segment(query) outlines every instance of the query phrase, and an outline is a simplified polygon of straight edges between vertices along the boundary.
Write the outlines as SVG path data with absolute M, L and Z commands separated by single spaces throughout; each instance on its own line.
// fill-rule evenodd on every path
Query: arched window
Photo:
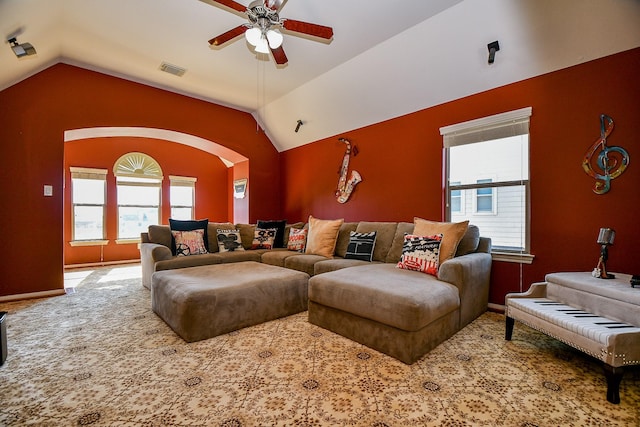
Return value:
M 118 213 L 118 239 L 139 239 L 140 233 L 148 231 L 148 226 L 160 223 L 161 192 L 163 176 L 161 167 L 153 158 L 143 153 L 131 152 L 120 157 L 115 163 L 113 170 L 116 177 Z

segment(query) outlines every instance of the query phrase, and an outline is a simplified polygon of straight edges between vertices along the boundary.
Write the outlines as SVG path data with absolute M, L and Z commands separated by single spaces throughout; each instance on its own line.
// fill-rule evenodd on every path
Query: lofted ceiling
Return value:
M 278 68 L 270 57 L 254 54 L 242 36 L 220 47 L 209 47 L 208 40 L 245 22 L 244 18 L 227 8 L 205 0 L 0 0 L 0 31 L 5 39 L 18 30 L 18 41 L 32 43 L 38 54 L 17 59 L 7 44 L 0 51 L 0 91 L 56 63 L 61 62 L 91 69 L 252 113 L 277 149 L 282 151 L 479 92 L 640 46 L 640 0 L 405 0 L 395 1 L 287 0 L 280 13 L 281 17 L 331 26 L 335 36 L 329 44 L 285 33 L 283 46 L 290 62 Z M 501 44 L 494 64 L 487 64 L 487 44 L 496 40 Z M 180 77 L 160 71 L 162 61 L 188 70 Z M 246 6 L 251 0 L 235 0 Z M 298 120 L 304 124 L 295 132 Z

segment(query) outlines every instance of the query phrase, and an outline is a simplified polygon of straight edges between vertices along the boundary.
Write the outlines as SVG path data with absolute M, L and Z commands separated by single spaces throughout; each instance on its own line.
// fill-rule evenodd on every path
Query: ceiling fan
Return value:
M 209 40 L 209 44 L 213 46 L 219 46 L 232 40 L 243 34 L 257 53 L 267 53 L 271 52 L 275 61 L 279 65 L 285 65 L 289 61 L 282 47 L 283 36 L 278 29 L 283 29 L 289 32 L 303 34 L 329 41 L 333 38 L 333 28 L 280 17 L 279 12 L 286 0 L 254 0 L 246 7 L 233 0 L 210 0 L 214 2 L 227 7 L 245 15 L 249 22 L 234 28 Z

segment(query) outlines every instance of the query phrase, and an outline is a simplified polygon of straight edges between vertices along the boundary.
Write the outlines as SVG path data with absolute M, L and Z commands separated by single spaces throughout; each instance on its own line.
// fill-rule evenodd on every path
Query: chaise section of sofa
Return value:
M 487 238 L 480 238 L 476 227 L 471 227 L 461 241 L 455 257 L 440 264 L 437 277 L 424 273 L 396 268 L 396 263 L 400 256 L 393 244 L 388 251 L 386 263 L 355 266 L 315 275 L 309 282 L 309 302 L 308 317 L 310 322 L 389 355 L 410 365 L 487 310 L 491 267 L 491 241 Z M 401 233 L 396 230 L 396 239 L 405 234 L 409 226 L 403 224 Z

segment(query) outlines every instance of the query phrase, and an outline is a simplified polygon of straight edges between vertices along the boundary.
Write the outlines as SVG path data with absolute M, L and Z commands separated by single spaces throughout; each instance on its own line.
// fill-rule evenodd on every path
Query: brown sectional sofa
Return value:
M 309 321 L 387 354 L 409 364 L 457 332 L 487 309 L 491 266 L 491 240 L 480 236 L 477 227 L 470 226 L 457 248 L 456 256 L 440 265 L 437 277 L 424 273 L 396 268 L 396 263 L 401 259 L 404 235 L 412 233 L 415 224 L 402 222 L 363 222 L 344 222 L 339 230 L 334 256 L 330 257 L 289 251 L 285 249 L 250 250 L 256 225 L 223 223 L 209 223 L 208 236 L 210 253 L 183 257 L 173 256 L 171 252 L 171 234 L 169 226 L 152 226 L 141 237 L 142 282 L 145 287 L 151 288 L 151 276 L 157 271 L 207 265 L 249 261 L 254 261 L 300 271 L 309 274 Z M 364 232 L 377 231 L 372 262 L 345 258 L 351 231 Z M 216 229 L 240 229 L 244 251 L 219 253 L 216 237 Z M 286 226 L 285 237 L 286 243 L 290 227 L 301 228 L 305 225 L 299 223 Z

